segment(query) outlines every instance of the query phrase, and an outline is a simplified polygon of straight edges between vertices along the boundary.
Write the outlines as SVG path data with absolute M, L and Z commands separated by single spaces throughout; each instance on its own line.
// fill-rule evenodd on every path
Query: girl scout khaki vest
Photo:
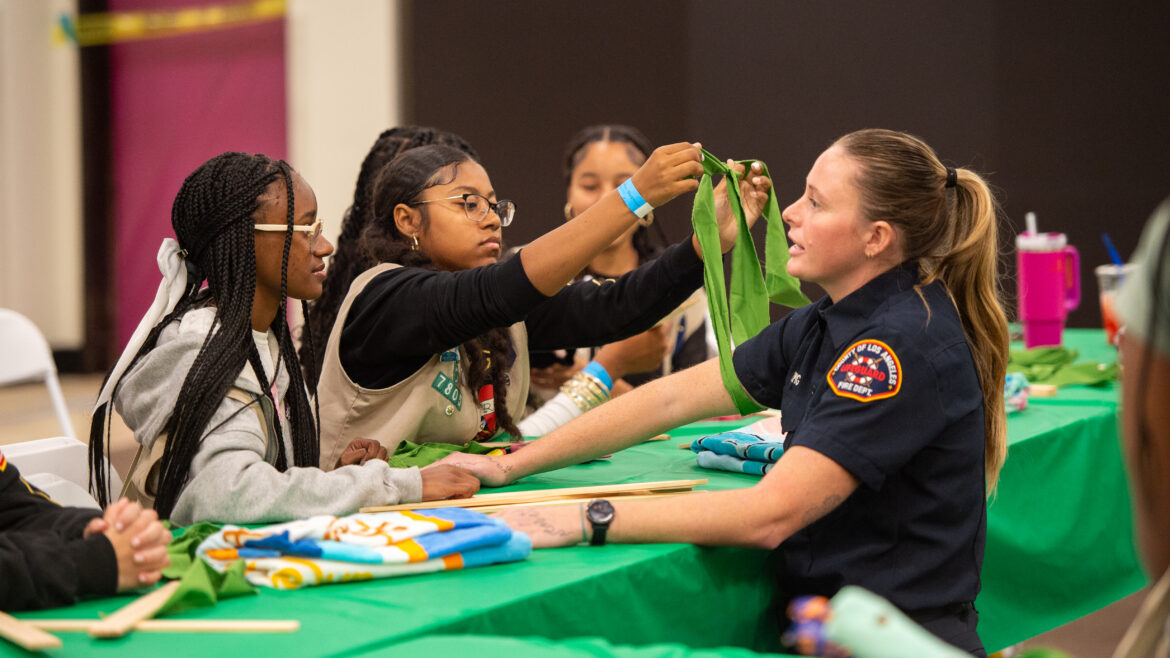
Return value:
M 339 354 L 340 335 L 353 301 L 373 278 L 400 265 L 383 263 L 364 272 L 355 279 L 342 303 L 327 343 L 323 368 L 318 386 L 321 421 L 321 467 L 327 471 L 333 469 L 345 447 L 354 439 L 361 437 L 377 440 L 392 454 L 403 440 L 419 443 L 429 442 L 467 445 L 480 429 L 481 410 L 475 394 L 467 385 L 465 373 L 467 358 L 461 346 L 457 348 L 458 361 L 444 360 L 444 354 L 433 354 L 422 367 L 404 380 L 386 388 L 370 389 L 362 387 L 352 381 L 341 366 Z M 519 420 L 523 413 L 530 378 L 526 331 L 523 322 L 518 322 L 509 328 L 515 357 L 510 370 L 506 404 L 514 419 Z M 457 369 L 458 377 L 450 377 Z

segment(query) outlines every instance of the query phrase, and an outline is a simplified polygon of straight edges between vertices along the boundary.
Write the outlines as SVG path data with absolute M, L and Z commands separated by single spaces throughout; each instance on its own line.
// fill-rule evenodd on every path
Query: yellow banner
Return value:
M 80 46 L 94 46 L 174 36 L 235 27 L 284 18 L 286 10 L 286 0 L 253 0 L 249 1 L 211 5 L 166 11 L 145 11 L 80 14 L 75 18 L 62 14 L 53 32 L 54 44 L 72 42 Z

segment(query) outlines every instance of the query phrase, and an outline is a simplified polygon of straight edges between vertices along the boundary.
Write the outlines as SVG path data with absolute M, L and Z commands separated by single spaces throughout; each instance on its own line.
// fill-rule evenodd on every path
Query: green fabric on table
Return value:
M 193 562 L 180 579 L 180 586 L 159 611 L 158 616 L 178 613 L 194 608 L 214 606 L 219 600 L 257 593 L 257 589 L 245 579 L 245 560 L 239 560 L 230 565 L 224 572 L 220 573 L 203 560 L 199 559 Z
M 707 151 L 702 150 L 704 171 L 695 198 L 692 213 L 692 223 L 704 256 L 704 282 L 712 325 L 718 348 L 722 380 L 740 413 L 747 414 L 761 409 L 744 391 L 735 374 L 731 359 L 731 341 L 738 345 L 759 334 L 770 322 L 769 301 L 795 308 L 808 304 L 810 300 L 801 292 L 799 281 L 787 273 L 785 265 L 788 259 L 787 246 L 782 220 L 774 192 L 770 189 L 763 214 L 767 227 L 765 246 L 766 272 L 762 273 L 756 249 L 745 217 L 739 189 L 740 175 Z M 740 229 L 731 253 L 732 260 L 729 293 L 725 292 L 724 275 L 712 180 L 714 174 L 730 178 L 726 187 L 729 204 Z M 740 161 L 749 176 L 753 160 Z M 761 174 L 770 178 L 767 166 L 761 161 Z
M 466 445 L 460 445 L 444 443 L 426 443 L 418 444 L 403 440 L 397 447 L 394 454 L 387 459 L 388 464 L 393 468 L 407 468 L 416 466 L 421 467 L 431 464 L 454 452 L 461 452 L 479 455 L 488 453 L 498 448 L 484 446 L 477 442 L 473 441 Z
M 195 559 L 196 550 L 202 541 L 219 531 L 223 526 L 208 522 L 201 522 L 185 528 L 168 546 L 168 554 L 172 563 L 161 573 L 165 579 L 177 579 L 181 581 L 181 585 L 160 610 L 158 615 L 172 614 L 193 608 L 215 605 L 220 599 L 256 593 L 256 589 L 244 579 L 244 561 L 238 561 L 221 574 L 201 559 Z
M 181 533 L 173 538 L 167 549 L 171 564 L 162 571 L 162 576 L 167 579 L 178 579 L 185 573 L 192 563 L 197 547 L 203 540 L 219 531 L 222 526 L 208 522 L 201 522 L 181 529 Z
M 1010 350 L 1007 373 L 1019 372 L 1032 384 L 1046 384 L 1060 387 L 1075 384 L 1095 386 L 1105 385 L 1118 379 L 1119 371 L 1115 361 L 1111 363 L 1102 363 L 1091 361 L 1075 362 L 1079 355 L 1078 350 L 1066 347 L 1039 347 L 1030 349 Z

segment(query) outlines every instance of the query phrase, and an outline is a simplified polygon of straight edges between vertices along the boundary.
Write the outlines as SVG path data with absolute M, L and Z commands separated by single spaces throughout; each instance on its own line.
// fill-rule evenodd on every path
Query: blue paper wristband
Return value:
M 607 391 L 611 391 L 613 387 L 613 382 L 611 377 L 605 368 L 601 364 L 596 361 L 590 361 L 583 369 L 584 372 L 597 378 L 605 387 Z
M 618 192 L 629 210 L 639 218 L 643 218 L 651 212 L 653 208 L 642 196 L 632 182 L 632 179 L 626 179 L 618 188 Z

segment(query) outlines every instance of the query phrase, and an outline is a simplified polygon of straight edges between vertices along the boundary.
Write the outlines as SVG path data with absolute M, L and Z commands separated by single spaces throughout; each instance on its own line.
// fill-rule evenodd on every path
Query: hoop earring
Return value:
M 417 235 L 412 235 L 412 242 L 411 251 L 419 251 L 419 241 Z
M 573 219 L 573 216 L 571 203 L 567 202 L 566 203 L 563 210 L 564 216 L 566 221 L 569 221 Z
M 654 215 L 652 210 L 645 217 L 638 220 L 642 227 L 648 227 L 652 224 L 654 220 Z

